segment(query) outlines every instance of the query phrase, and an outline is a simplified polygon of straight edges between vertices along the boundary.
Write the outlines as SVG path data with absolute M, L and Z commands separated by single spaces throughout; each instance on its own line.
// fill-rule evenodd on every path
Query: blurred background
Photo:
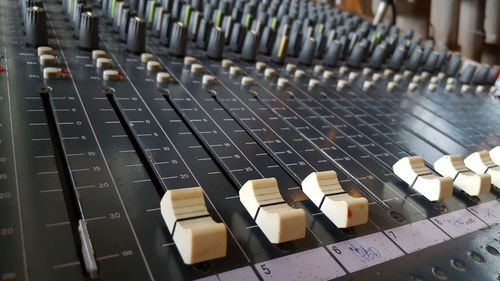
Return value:
M 323 0 L 337 7 L 351 11 L 367 19 L 373 19 L 380 1 L 390 2 L 383 21 L 393 22 L 404 31 L 412 30 L 423 38 L 433 39 L 438 46 L 461 52 L 464 56 L 476 61 L 492 65 L 500 65 L 500 0 L 381 0 Z

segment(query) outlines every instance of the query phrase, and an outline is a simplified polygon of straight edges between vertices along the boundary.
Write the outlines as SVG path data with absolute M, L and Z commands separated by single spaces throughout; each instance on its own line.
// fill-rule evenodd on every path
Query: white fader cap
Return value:
M 158 72 L 156 76 L 156 81 L 159 83 L 168 83 L 172 81 L 172 78 L 170 74 L 166 72 Z
M 305 237 L 306 223 L 305 213 L 303 209 L 296 209 L 289 206 L 285 201 L 281 195 L 275 178 L 260 179 L 247 181 L 239 191 L 239 195 L 240 201 L 250 215 L 270 242 L 274 244 L 300 239 Z
M 37 48 L 37 55 L 40 56 L 46 54 L 51 54 L 53 53 L 53 49 L 51 47 L 45 46 L 41 46 Z
M 368 214 L 369 208 L 367 199 L 363 197 L 353 197 L 344 191 L 340 184 L 335 171 L 323 171 L 321 172 L 314 172 L 310 174 L 303 180 L 301 185 L 303 191 L 312 202 L 339 228 L 344 228 L 364 224 L 368 221 Z
M 215 222 L 210 215 L 206 207 L 202 187 L 191 187 L 187 188 L 171 189 L 167 191 L 161 200 L 160 204 L 161 214 L 179 252 L 185 264 L 194 264 L 226 256 L 227 244 L 227 231 L 224 224 Z
M 46 79 L 59 79 L 60 77 L 60 72 L 59 68 L 53 67 L 47 67 L 43 69 L 43 78 Z
M 151 60 L 147 62 L 147 70 L 150 71 L 157 71 L 161 70 L 161 64 L 157 61 Z
M 154 55 L 150 53 L 142 53 L 140 58 L 142 63 L 147 63 L 147 62 L 155 59 Z
M 403 157 L 393 165 L 393 170 L 395 174 L 422 195 L 431 201 L 441 200 L 451 196 L 453 189 L 453 179 L 450 177 L 441 177 L 431 172 L 425 165 L 422 157 L 419 156 Z
M 112 61 L 111 59 L 103 57 L 98 57 L 96 61 L 96 67 L 101 68 L 109 68 L 113 66 Z
M 39 61 L 40 65 L 45 66 L 52 66 L 56 65 L 56 57 L 52 55 L 48 54 L 44 54 L 39 57 Z
M 106 56 L 106 52 L 102 50 L 93 50 L 92 53 L 92 59 L 94 59 L 94 60 L 101 57 L 105 57 Z
M 116 70 L 106 70 L 104 71 L 103 72 L 103 80 L 108 81 L 116 81 L 120 79 L 120 76 L 118 71 Z

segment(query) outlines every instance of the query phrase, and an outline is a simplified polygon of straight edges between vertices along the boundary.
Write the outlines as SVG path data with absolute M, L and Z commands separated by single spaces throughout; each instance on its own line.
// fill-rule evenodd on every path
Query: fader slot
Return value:
M 336 187 L 334 192 L 324 193 L 321 202 L 314 201 L 317 207 L 327 215 L 337 227 L 342 228 L 353 226 L 366 223 L 368 219 L 368 201 L 363 197 L 359 198 L 355 198 L 346 193 L 340 186 L 334 171 L 326 171 L 322 174 L 329 173 L 335 174 L 334 180 L 333 177 L 329 178 L 335 182 Z M 233 112 L 218 96 L 215 92 L 210 92 L 210 94 L 215 101 L 256 141 L 281 167 L 283 169 L 304 189 L 305 188 L 304 192 L 309 195 L 309 187 L 315 184 L 309 184 L 306 179 L 302 179 L 285 163 L 276 154 L 258 135 L 254 133 L 252 129 Z M 334 202 L 330 208 L 322 209 L 323 203 L 325 199 L 330 202 Z M 314 171 L 307 177 L 312 177 L 312 175 L 319 174 L 313 167 Z M 350 207 L 354 210 L 359 210 L 352 215 Z M 357 202 L 353 204 L 349 204 L 352 202 Z
M 299 135 L 309 143 L 317 150 L 321 153 L 328 159 L 340 170 L 345 173 L 349 175 L 348 171 L 347 171 L 341 166 L 336 164 L 335 160 L 331 158 L 331 156 L 326 153 L 299 130 L 278 112 L 271 107 L 267 102 L 263 100 L 257 95 L 253 92 L 252 96 L 271 112 L 279 118 L 289 126 L 293 131 Z M 390 206 L 385 203 L 383 199 L 378 196 L 368 188 L 361 182 L 355 177 L 350 178 L 361 187 L 362 187 L 364 191 L 382 207 L 387 210 L 391 210 Z
M 116 97 L 116 93 L 111 88 L 107 88 L 109 92 L 106 93 L 106 96 L 109 101 L 121 124 L 124 129 L 137 152 L 139 156 L 153 183 L 160 197 L 162 197 L 168 189 L 158 171 L 155 167 L 151 157 L 148 153 L 146 149 L 139 139 L 135 130 L 133 129 L 130 121 L 124 112 L 123 108 L 119 102 Z
M 186 264 L 195 264 L 226 256 L 227 238 L 226 226 L 222 223 L 217 223 L 213 220 L 206 207 L 204 197 L 204 193 L 202 187 L 181 188 L 169 190 L 162 179 L 146 149 L 141 142 L 130 121 L 127 117 L 113 90 L 107 88 L 107 97 L 120 121 L 121 124 L 127 133 L 157 190 L 158 194 L 162 198 L 160 204 L 161 213 L 182 258 Z M 210 244 L 205 243 L 208 240 L 212 240 Z
M 60 172 L 59 175 L 61 179 L 62 187 L 75 242 L 81 256 L 80 257 L 83 261 L 84 267 L 87 274 L 93 279 L 98 278 L 98 266 L 89 232 L 88 231 L 84 213 L 80 202 L 78 193 L 66 152 L 62 138 L 58 120 L 50 93 L 46 92 L 40 92 L 41 97 L 47 118 L 55 155 L 57 165 Z
M 233 183 L 235 188 L 239 191 L 240 201 L 244 206 L 264 233 L 271 243 L 278 244 L 304 238 L 306 234 L 305 213 L 302 209 L 296 209 L 289 206 L 280 194 L 276 179 L 273 178 L 249 180 L 243 186 L 232 173 L 230 169 L 211 147 L 207 140 L 198 131 L 192 122 L 175 102 L 169 92 L 164 92 L 163 96 L 167 102 L 189 128 L 190 130 L 205 147 L 213 159 L 218 165 L 224 173 Z M 293 231 L 289 229 L 292 227 Z

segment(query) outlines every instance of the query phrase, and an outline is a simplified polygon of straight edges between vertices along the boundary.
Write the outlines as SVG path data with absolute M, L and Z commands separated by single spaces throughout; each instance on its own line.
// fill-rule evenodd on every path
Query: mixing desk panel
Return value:
M 128 0 L 0 0 L 0 280 L 437 280 L 500 280 L 500 121 L 500 93 L 494 85 L 500 68 L 477 64 L 410 33 L 385 24 L 376 26 L 356 16 L 322 4 L 300 0 L 208 0 Z

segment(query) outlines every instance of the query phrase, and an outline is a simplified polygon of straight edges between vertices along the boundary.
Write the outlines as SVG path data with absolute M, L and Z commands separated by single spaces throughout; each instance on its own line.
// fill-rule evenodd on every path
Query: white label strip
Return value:
M 297 280 L 330 280 L 345 275 L 345 271 L 340 267 L 325 249 L 323 247 L 305 251 L 256 264 L 255 267 L 264 280 L 282 281 Z
M 434 217 L 430 219 L 435 223 L 444 231 L 452 237 L 455 238 L 488 226 L 480 220 L 466 209 L 460 210 Z
M 353 272 L 379 264 L 384 262 L 405 255 L 392 241 L 390 241 L 383 233 L 379 232 L 365 236 L 333 244 L 328 246 L 336 258 L 346 267 L 349 272 Z
M 442 242 L 451 239 L 445 233 L 428 220 L 424 220 L 401 226 L 391 229 L 385 231 L 388 237 L 401 247 L 406 253 L 411 253 Z
M 485 222 L 490 225 L 500 223 L 500 202 L 499 202 L 495 200 L 490 202 L 489 202 L 482 204 L 481 204 L 468 208 L 471 212 L 475 214 Z
M 245 266 L 247 267 L 244 267 L 229 271 L 215 275 L 210 276 L 200 279 L 196 280 L 199 281 L 257 281 L 259 280 L 254 272 L 250 266 Z

